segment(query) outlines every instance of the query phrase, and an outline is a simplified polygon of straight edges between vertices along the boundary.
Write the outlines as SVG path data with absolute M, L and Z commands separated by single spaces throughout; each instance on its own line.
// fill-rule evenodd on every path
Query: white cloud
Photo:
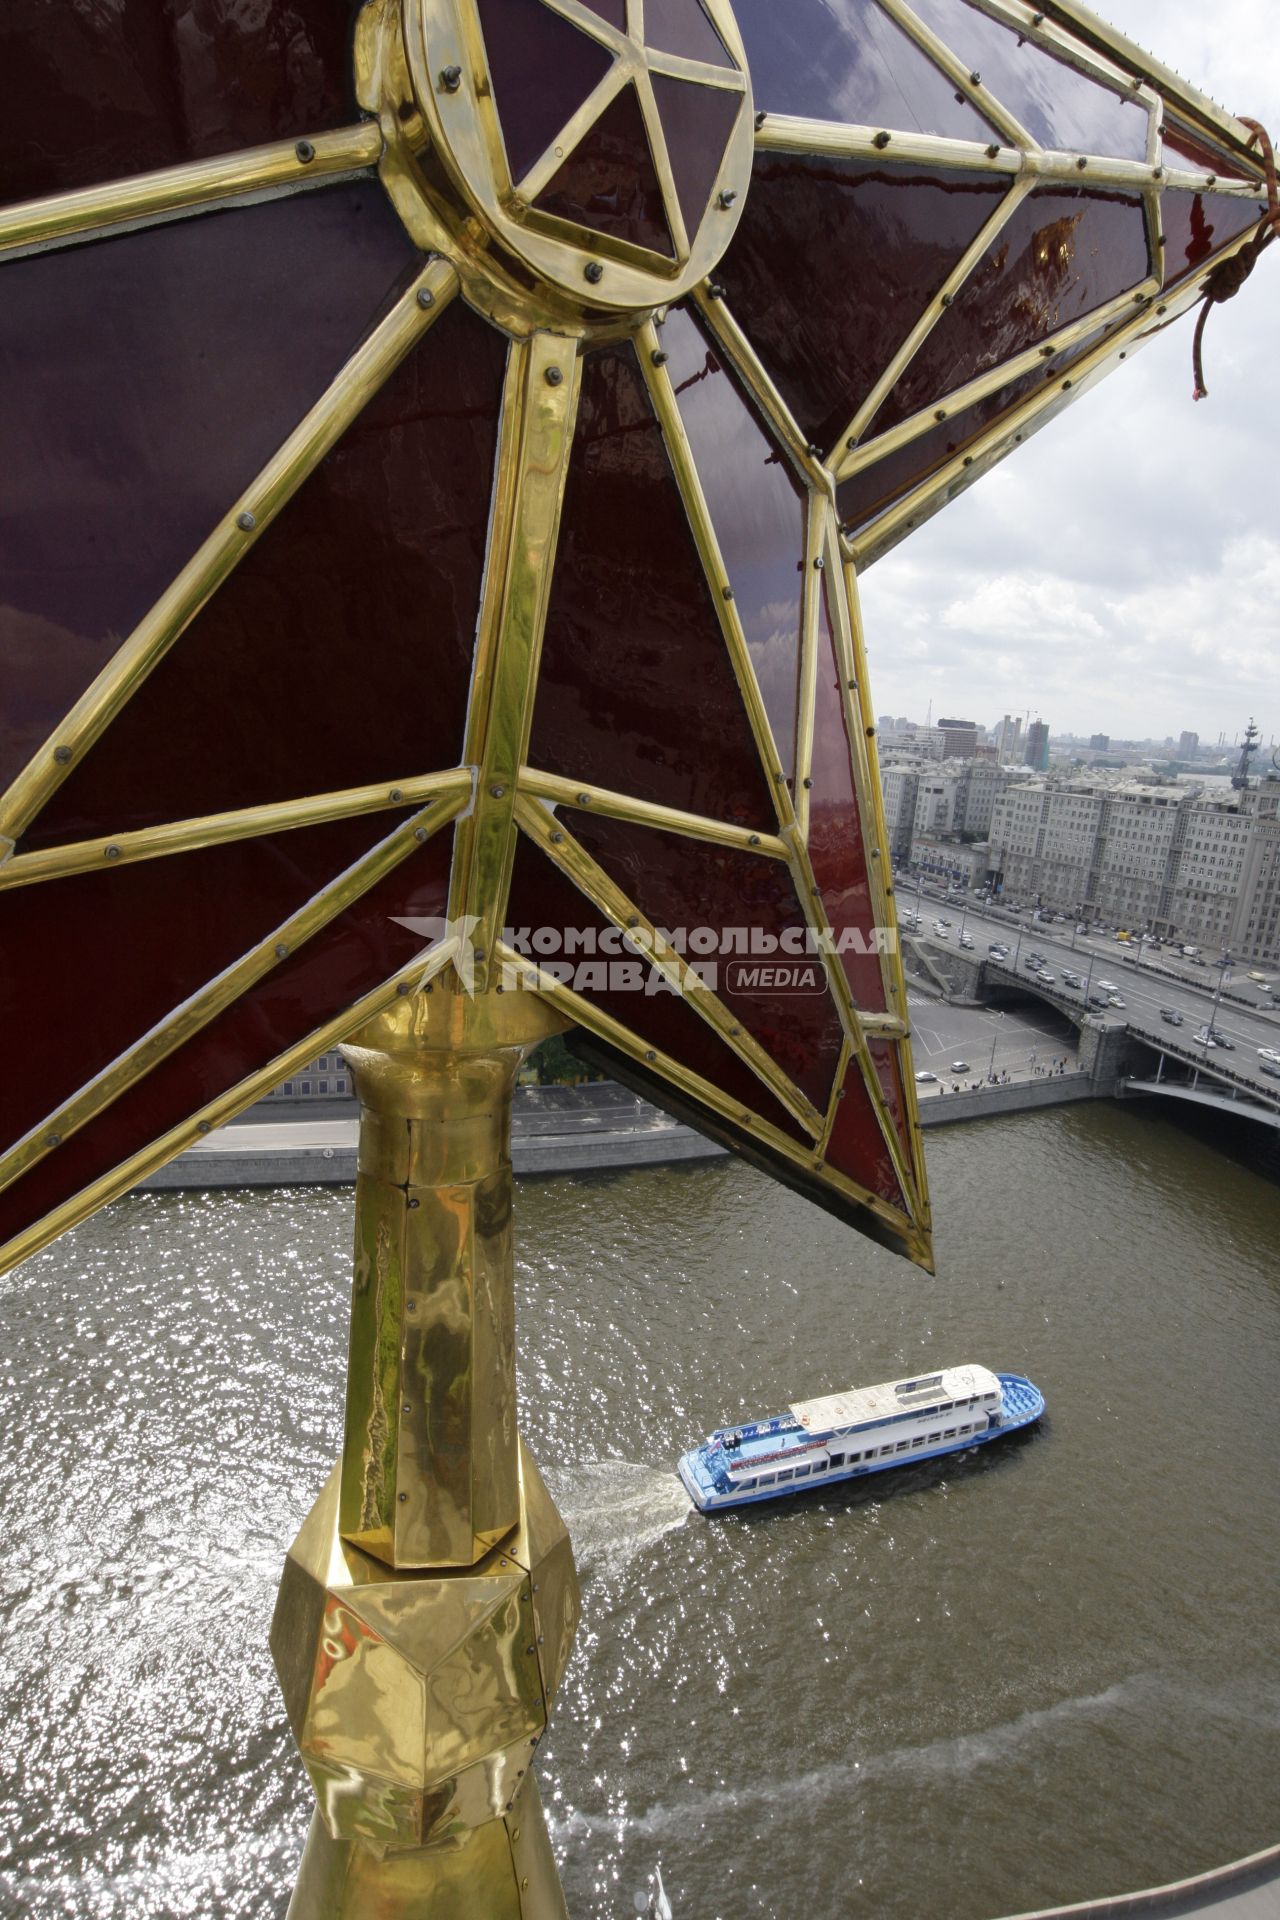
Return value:
M 1280 518 L 1275 477 L 1280 436 L 1280 361 L 1277 356 L 1280 250 L 1278 243 L 1237 298 L 1213 313 L 1204 350 L 1210 399 L 1191 401 L 1191 316 L 1184 319 L 872 569 L 862 585 L 876 709 L 923 717 L 926 705 L 991 722 L 1004 711 L 1037 711 L 1061 730 L 1161 737 L 1194 727 L 1205 738 L 1234 735 L 1253 711 L 1268 733 L 1280 731 Z M 1280 139 L 1280 62 L 1261 56 L 1274 42 L 1274 15 L 1261 1 L 1103 0 L 1101 11 L 1127 34 L 1232 110 L 1262 120 Z

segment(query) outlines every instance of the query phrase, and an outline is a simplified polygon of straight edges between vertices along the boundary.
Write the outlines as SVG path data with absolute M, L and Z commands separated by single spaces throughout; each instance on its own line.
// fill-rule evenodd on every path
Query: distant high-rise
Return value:
M 1049 729 L 1047 723 L 1037 721 L 1030 724 L 1028 728 L 1024 764 L 1040 772 L 1047 771 L 1049 763 Z
M 1003 764 L 1016 764 L 1021 746 L 1022 720 L 1006 714 L 996 730 L 996 742 L 999 761 Z
M 1180 736 L 1178 747 L 1178 757 L 1182 759 L 1192 758 L 1197 754 L 1199 747 L 1199 737 L 1198 732 L 1190 731 L 1183 731 Z
M 1091 750 L 1106 751 L 1110 749 L 1111 740 L 1109 735 L 1098 733 L 1090 737 L 1089 745 Z
M 976 750 L 979 730 L 976 722 L 957 719 L 938 719 L 938 728 L 944 735 L 943 758 L 959 757 L 972 759 Z

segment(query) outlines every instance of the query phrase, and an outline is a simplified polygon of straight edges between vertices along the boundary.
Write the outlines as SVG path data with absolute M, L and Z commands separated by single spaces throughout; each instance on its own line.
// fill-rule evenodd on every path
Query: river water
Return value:
M 539 1762 L 573 1920 L 625 1920 L 658 1862 L 679 1920 L 978 1920 L 1187 1874 L 1280 1839 L 1280 1192 L 1269 1147 L 1234 1155 L 1154 1114 L 1101 1103 L 932 1133 L 928 1142 L 939 1234 L 939 1278 L 924 1278 L 735 1162 L 521 1183 L 519 1201 L 523 1429 L 575 1533 L 586 1609 L 576 1652 Z M 4 1658 L 0 1670 L 0 1913 L 99 1920 L 274 1920 L 283 1913 L 310 1807 L 265 1653 L 279 1562 L 339 1447 L 351 1192 L 318 1190 L 130 1197 L 1 1282 Z M 671 1471 L 677 1453 L 710 1426 L 820 1392 L 969 1359 L 1031 1374 L 1049 1400 L 1042 1428 L 966 1458 L 709 1522 L 692 1513 Z

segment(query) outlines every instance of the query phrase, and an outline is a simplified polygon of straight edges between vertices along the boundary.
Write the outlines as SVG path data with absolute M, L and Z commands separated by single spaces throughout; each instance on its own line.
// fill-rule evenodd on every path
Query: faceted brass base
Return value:
M 507 1815 L 446 1845 L 378 1858 L 359 1844 L 333 1838 L 318 1813 L 313 1818 L 287 1920 L 478 1920 L 568 1920 L 535 1780 L 530 1774 Z
M 528 1453 L 520 1447 L 520 1525 L 473 1569 L 397 1570 L 351 1546 L 338 1532 L 338 1477 L 335 1470 L 288 1555 L 271 1632 L 271 1646 L 292 1728 L 319 1800 L 319 1816 L 335 1840 L 358 1842 L 372 1856 L 405 1856 L 418 1862 L 429 1882 L 440 1872 L 437 1851 L 453 1856 L 475 1834 L 512 1816 L 530 1778 L 531 1763 L 569 1656 L 580 1609 L 569 1537 Z M 477 1900 L 470 1913 L 491 1920 L 490 1910 Z M 363 1886 L 368 1871 L 343 1869 Z

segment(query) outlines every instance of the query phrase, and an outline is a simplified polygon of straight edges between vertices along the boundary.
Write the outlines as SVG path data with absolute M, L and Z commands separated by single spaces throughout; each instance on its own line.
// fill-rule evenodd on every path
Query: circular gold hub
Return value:
M 711 272 L 733 235 L 749 185 L 753 146 L 752 90 L 730 0 L 404 0 L 405 54 L 414 97 L 462 220 L 474 219 L 543 291 L 588 311 L 641 312 L 678 298 Z

